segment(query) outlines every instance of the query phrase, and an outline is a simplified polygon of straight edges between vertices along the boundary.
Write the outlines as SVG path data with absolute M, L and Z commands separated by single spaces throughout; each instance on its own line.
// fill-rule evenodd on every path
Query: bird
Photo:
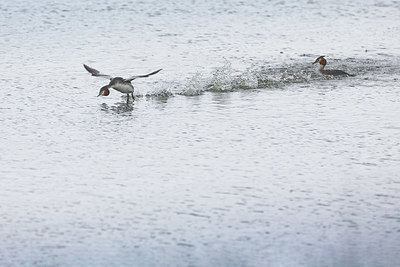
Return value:
M 322 74 L 324 75 L 337 76 L 355 76 L 354 74 L 350 74 L 340 70 L 324 70 L 325 67 L 327 63 L 326 59 L 324 57 L 326 56 L 319 56 L 315 61 L 313 64 L 317 63 L 321 64 L 320 65 L 317 71 Z
M 110 80 L 109 84 L 102 87 L 99 92 L 98 96 L 107 96 L 111 93 L 110 92 L 109 88 L 112 88 L 122 93 L 126 93 L 127 95 L 127 105 L 129 102 L 129 93 L 132 97 L 132 102 L 135 98 L 133 94 L 134 90 L 134 88 L 131 82 L 132 81 L 138 78 L 144 78 L 156 74 L 162 70 L 163 69 L 159 69 L 150 73 L 143 75 L 137 75 L 131 76 L 125 79 L 121 77 L 115 77 L 105 74 L 104 74 L 97 70 L 88 66 L 89 65 L 83 64 L 84 68 L 93 76 L 105 78 Z

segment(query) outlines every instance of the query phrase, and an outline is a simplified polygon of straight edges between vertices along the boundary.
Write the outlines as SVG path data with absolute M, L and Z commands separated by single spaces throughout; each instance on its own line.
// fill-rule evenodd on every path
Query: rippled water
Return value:
M 400 90 L 399 86 L 400 70 L 400 3 L 396 1 L 173 1 L 4 1 L 0 2 L 0 52 L 2 56 L 0 84 L 2 95 L 0 110 L 0 266 L 155 266 L 396 266 L 400 252 Z M 108 81 L 90 76 L 82 67 L 83 62 L 108 74 L 128 76 L 164 68 L 160 73 L 149 78 L 135 80 L 137 101 L 126 106 L 126 97 L 113 90 L 109 96 L 96 98 L 98 91 Z M 316 74 L 312 63 L 319 55 L 327 55 L 327 69 L 340 69 L 358 76 L 342 78 L 325 78 Z

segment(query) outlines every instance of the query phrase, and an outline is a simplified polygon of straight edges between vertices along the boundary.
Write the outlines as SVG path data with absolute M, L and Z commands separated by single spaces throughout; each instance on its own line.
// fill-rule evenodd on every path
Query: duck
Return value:
M 134 88 L 131 82 L 136 79 L 139 78 L 145 78 L 150 76 L 156 74 L 162 70 L 163 69 L 159 69 L 150 73 L 142 75 L 137 75 L 131 76 L 125 79 L 126 78 L 118 77 L 114 77 L 110 75 L 104 74 L 97 70 L 85 64 L 83 64 L 84 67 L 92 76 L 105 78 L 110 80 L 109 84 L 102 87 L 101 88 L 99 92 L 98 96 L 107 96 L 111 93 L 110 92 L 109 88 L 112 88 L 122 93 L 128 94 L 127 95 L 127 105 L 129 102 L 129 95 L 131 95 L 132 101 L 136 100 L 133 94 L 134 90 Z
M 325 67 L 327 63 L 326 59 L 324 57 L 326 56 L 319 56 L 315 61 L 313 64 L 318 63 L 320 64 L 319 69 L 318 67 L 317 72 L 321 73 L 322 75 L 337 76 L 355 76 L 354 74 L 350 74 L 340 70 L 324 70 Z

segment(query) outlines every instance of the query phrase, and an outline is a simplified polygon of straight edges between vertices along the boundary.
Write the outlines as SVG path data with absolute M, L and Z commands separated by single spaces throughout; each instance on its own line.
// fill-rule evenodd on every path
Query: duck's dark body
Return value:
M 343 71 L 339 70 L 321 70 L 320 73 L 324 75 L 339 76 L 355 76 L 355 75 L 347 73 Z
M 327 63 L 326 58 L 325 60 L 324 56 L 321 56 L 317 58 L 313 64 L 318 63 L 320 64 L 320 66 L 317 71 L 323 75 L 336 76 L 355 76 L 355 75 L 347 73 L 343 71 L 339 70 L 324 70 L 325 67 Z

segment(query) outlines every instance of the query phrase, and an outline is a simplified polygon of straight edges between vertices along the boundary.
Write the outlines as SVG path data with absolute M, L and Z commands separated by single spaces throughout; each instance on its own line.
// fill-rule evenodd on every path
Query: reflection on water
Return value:
M 232 94 L 226 93 L 227 94 L 221 93 L 213 93 L 212 96 L 213 104 L 219 109 L 224 109 L 230 106 L 231 102 L 231 100 Z
M 128 102 L 130 103 L 122 102 L 118 102 L 113 105 L 110 106 L 106 103 L 99 104 L 102 111 L 116 113 L 116 114 L 120 114 L 131 113 L 133 110 L 134 112 L 134 103 Z

